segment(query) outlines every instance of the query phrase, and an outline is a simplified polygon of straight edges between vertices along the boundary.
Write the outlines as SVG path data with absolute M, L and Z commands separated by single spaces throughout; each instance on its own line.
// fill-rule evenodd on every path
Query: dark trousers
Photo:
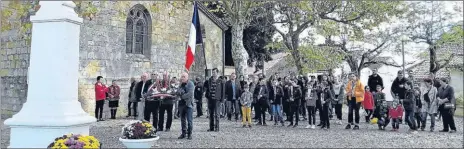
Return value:
M 390 122 L 390 118 L 389 120 L 388 116 L 381 116 L 379 115 L 378 119 L 378 123 L 377 123 L 379 128 L 384 127 L 386 127 Z
M 203 104 L 201 99 L 195 99 L 197 100 L 196 105 L 197 117 L 199 117 L 203 115 Z
M 283 101 L 282 104 L 282 108 L 284 113 L 285 113 L 287 121 L 288 120 L 290 119 L 290 115 L 291 111 L 290 110 L 290 106 L 288 101 Z
M 219 128 L 219 124 L 220 104 L 222 103 L 216 100 L 209 100 L 208 102 L 209 122 L 209 129 L 212 130 L 218 130 Z
M 104 104 L 105 100 L 98 100 L 100 101 L 96 101 L 95 116 L 96 119 L 102 119 L 103 111 Z
M 424 125 L 424 129 L 425 128 L 425 124 L 422 123 L 422 114 L 419 112 L 417 112 L 414 114 L 417 126 L 416 125 L 417 130 L 419 128 L 421 128 L 421 124 Z
M 451 110 L 456 110 L 454 109 L 443 109 L 443 107 L 440 111 L 441 116 L 442 114 L 443 128 L 444 126 L 443 130 L 448 131 L 451 129 L 452 130 L 456 130 L 454 118 L 454 115 L 453 115 Z
M 266 112 L 269 108 L 269 104 L 265 101 L 267 100 L 261 100 L 259 101 L 258 102 L 258 109 L 259 109 L 258 113 L 258 117 L 259 123 L 266 124 Z
M 400 119 L 398 118 L 392 118 L 392 128 L 395 129 L 399 129 L 399 127 Z
M 311 125 L 315 125 L 316 120 L 315 118 L 315 114 L 316 110 L 315 106 L 307 106 L 306 109 L 307 109 L 308 117 L 308 124 Z
M 357 126 L 359 123 L 360 118 L 359 111 L 361 104 L 361 102 L 356 102 L 356 98 L 354 97 L 352 98 L 350 98 L 352 99 L 348 101 L 349 105 L 348 122 L 349 124 L 353 124 L 353 114 L 355 118 L 355 122 Z
M 373 114 L 373 110 L 371 109 L 365 109 L 365 111 L 367 115 L 365 117 L 365 121 L 368 122 L 369 122 L 370 119 Z
M 150 117 L 152 114 L 153 118 L 153 122 L 152 123 L 153 127 L 157 128 L 158 124 L 158 122 L 159 110 L 161 105 L 160 101 L 145 101 L 144 118 L 146 121 L 150 121 Z
M 319 114 L 319 115 L 320 120 L 323 116 L 323 110 L 321 100 L 316 100 L 316 110 L 317 110 Z M 323 124 L 321 122 L 323 121 L 320 121 L 319 125 Z
M 335 109 L 335 113 L 338 120 L 342 120 L 342 104 L 334 104 Z
M 297 103 L 291 102 L 290 103 L 291 106 L 290 111 L 291 109 L 290 118 L 290 124 L 293 125 L 293 124 L 298 125 L 299 119 L 299 105 Z M 295 124 L 294 122 L 295 119 Z
M 192 107 L 188 107 L 183 105 L 179 105 L 179 112 L 181 120 L 181 126 L 182 134 L 185 135 L 185 134 L 190 135 L 192 134 L 193 126 L 193 111 Z
M 238 120 L 238 116 L 241 110 L 239 106 L 239 104 L 238 100 L 229 100 L 231 101 L 226 101 L 227 112 L 227 116 L 229 120 L 232 118 L 232 113 L 235 117 L 235 120 Z
M 133 116 L 137 116 L 137 110 L 138 102 L 130 102 L 129 100 L 128 105 L 128 116 Z M 132 109 L 131 107 L 132 105 Z M 133 115 L 132 114 L 133 111 Z
M 161 104 L 160 110 L 159 113 L 159 120 L 158 127 L 159 129 L 163 129 L 164 121 L 164 117 L 165 111 L 167 114 L 166 129 L 170 129 L 171 127 L 173 116 L 173 104 Z
M 409 110 L 405 110 L 405 118 L 406 116 L 405 120 L 410 128 L 410 129 L 415 130 L 417 129 L 416 124 L 414 113 L 413 111 Z
M 259 110 L 258 105 L 255 101 L 255 103 L 252 103 L 252 109 L 253 109 L 255 114 L 253 118 L 253 119 L 258 120 L 259 118 Z
M 306 118 L 306 108 L 305 104 L 306 106 L 306 101 L 303 100 L 300 105 L 300 113 L 302 114 L 303 118 Z
M 324 126 L 328 128 L 330 128 L 329 116 L 329 112 L 330 108 L 329 104 L 324 104 L 322 107 L 323 111 L 322 109 L 322 116 L 321 119 L 320 117 L 321 121 L 323 128 Z

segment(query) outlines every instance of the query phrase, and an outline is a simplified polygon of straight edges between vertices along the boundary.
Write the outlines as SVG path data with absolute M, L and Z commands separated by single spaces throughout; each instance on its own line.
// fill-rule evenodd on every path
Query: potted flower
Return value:
M 128 148 L 149 148 L 154 145 L 155 141 L 159 139 L 159 136 L 156 135 L 156 131 L 154 127 L 147 121 L 142 121 L 138 120 L 136 121 L 132 121 L 125 125 L 122 129 L 122 137 L 118 139 Z
M 52 149 L 68 148 L 73 149 L 93 148 L 95 149 L 100 148 L 101 148 L 101 144 L 94 136 L 90 136 L 77 134 L 71 134 L 67 135 L 64 135 L 61 137 L 56 138 L 55 141 L 50 144 L 47 148 Z

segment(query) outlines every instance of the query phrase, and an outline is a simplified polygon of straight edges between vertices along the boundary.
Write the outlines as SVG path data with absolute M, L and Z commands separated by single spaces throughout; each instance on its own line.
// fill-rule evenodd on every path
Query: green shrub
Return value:
M 456 98 L 456 103 L 459 107 L 463 107 L 464 105 L 464 98 L 463 94 L 459 94 L 461 95 L 458 95 L 454 98 Z

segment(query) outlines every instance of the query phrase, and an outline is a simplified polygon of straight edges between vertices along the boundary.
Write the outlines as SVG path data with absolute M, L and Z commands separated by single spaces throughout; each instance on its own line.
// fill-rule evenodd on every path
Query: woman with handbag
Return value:
M 109 88 L 108 94 L 109 96 L 109 106 L 111 113 L 111 119 L 116 119 L 116 114 L 119 103 L 120 95 L 120 87 L 117 85 L 115 79 L 114 81 L 113 79 L 112 84 Z
M 456 129 L 454 119 L 454 113 L 456 109 L 455 106 L 456 101 L 455 99 L 454 92 L 454 88 L 449 85 L 448 83 L 448 79 L 444 78 L 443 77 L 440 81 L 441 86 L 439 90 L 438 91 L 437 99 L 439 103 L 439 109 L 443 119 L 443 130 L 440 130 L 440 132 L 444 132 L 455 133 Z
M 430 116 L 431 123 L 430 127 L 430 131 L 432 132 L 434 131 L 435 121 L 436 116 L 438 112 L 438 106 L 439 108 L 437 97 L 437 90 L 435 86 L 433 85 L 433 81 L 430 79 L 426 79 L 424 80 L 425 84 L 425 89 L 422 93 L 421 102 L 422 106 L 421 107 L 421 124 L 422 122 L 421 129 L 422 131 L 425 130 L 426 124 L 427 116 Z

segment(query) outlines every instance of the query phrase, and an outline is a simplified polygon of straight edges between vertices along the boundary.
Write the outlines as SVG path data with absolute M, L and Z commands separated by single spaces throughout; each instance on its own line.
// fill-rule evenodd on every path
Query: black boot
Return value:
M 115 111 L 114 113 L 115 110 L 114 109 L 110 109 L 111 115 L 110 119 L 115 119 L 115 115 L 114 117 L 115 113 L 114 115 Z
M 117 109 L 114 109 L 114 119 L 116 119 L 117 111 Z
M 190 134 L 188 134 L 187 137 L 188 140 L 192 140 L 192 135 Z
M 182 139 L 186 138 L 186 136 L 183 132 L 178 138 L 178 139 Z

